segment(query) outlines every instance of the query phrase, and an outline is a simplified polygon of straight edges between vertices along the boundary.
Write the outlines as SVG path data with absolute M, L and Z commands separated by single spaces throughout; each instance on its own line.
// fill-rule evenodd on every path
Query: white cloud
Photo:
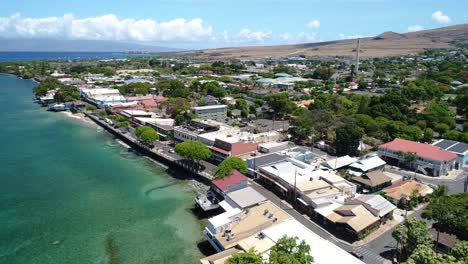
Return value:
M 338 35 L 338 39 L 342 40 L 347 39 L 354 39 L 366 37 L 362 35 L 346 35 L 342 33 L 339 33 Z
M 320 27 L 320 21 L 315 19 L 316 20 L 312 20 L 307 23 L 307 27 L 312 29 L 316 29 Z
M 436 21 L 440 23 L 450 23 L 451 21 L 450 17 L 449 17 L 441 11 L 436 11 L 432 14 L 431 18 Z
M 424 29 L 424 27 L 420 25 L 412 25 L 408 27 L 407 31 L 410 32 L 420 31 Z
M 199 41 L 209 39 L 213 33 L 212 27 L 204 25 L 202 19 L 197 18 L 190 20 L 179 18 L 164 22 L 160 22 L 150 19 L 143 19 L 139 20 L 131 19 L 121 19 L 113 14 L 109 14 L 101 16 L 78 19 L 71 14 L 67 14 L 61 17 L 29 18 L 24 18 L 20 14 L 16 14 L 9 17 L 0 17 L 0 35 L 9 38 L 50 38 L 73 39 L 107 40 L 128 41 L 151 42 L 190 41 Z
M 243 29 L 235 36 L 234 40 L 240 42 L 247 42 L 252 43 L 256 42 L 258 43 L 262 43 L 268 40 L 272 37 L 272 32 L 255 31 L 248 29 Z

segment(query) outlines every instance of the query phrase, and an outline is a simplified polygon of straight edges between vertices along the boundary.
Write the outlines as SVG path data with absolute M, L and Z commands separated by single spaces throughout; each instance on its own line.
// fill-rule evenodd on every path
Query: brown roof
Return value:
M 409 180 L 411 181 L 402 181 L 393 185 L 383 189 L 386 195 L 396 200 L 399 200 L 404 197 L 404 196 L 409 198 L 410 197 L 413 190 L 417 190 L 420 196 L 425 196 L 430 192 L 431 188 L 428 186 L 422 183 L 418 182 L 414 180 Z
M 439 244 L 447 246 L 451 248 L 457 243 L 461 240 L 456 236 L 457 235 L 446 233 L 441 231 L 440 233 L 439 231 Z M 437 238 L 437 231 L 435 228 L 431 228 L 430 231 L 432 237 L 436 242 Z
M 390 181 L 392 180 L 391 178 L 387 176 L 381 171 L 372 171 L 360 176 L 356 176 L 352 177 L 352 180 L 365 185 L 374 187 Z
M 380 220 L 370 212 L 362 205 L 344 205 L 337 208 L 329 215 L 327 217 L 329 220 L 335 223 L 344 223 L 351 227 L 357 233 L 361 231 L 375 223 Z

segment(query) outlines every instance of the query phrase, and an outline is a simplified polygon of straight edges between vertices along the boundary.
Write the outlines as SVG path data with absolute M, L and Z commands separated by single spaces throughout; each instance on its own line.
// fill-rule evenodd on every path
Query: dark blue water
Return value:
M 66 60 L 68 61 L 98 59 L 96 60 L 113 59 L 122 59 L 140 57 L 146 57 L 157 56 L 153 54 L 132 54 L 116 52 L 0 52 L 0 62 L 5 61 L 22 61 L 45 60 Z

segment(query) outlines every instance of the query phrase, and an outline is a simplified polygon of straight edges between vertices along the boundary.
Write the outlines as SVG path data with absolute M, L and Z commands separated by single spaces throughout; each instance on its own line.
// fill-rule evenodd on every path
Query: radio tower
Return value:
M 359 66 L 359 62 L 360 46 L 360 40 L 358 37 L 357 42 L 356 58 L 356 60 L 355 71 L 357 77 L 358 74 Z

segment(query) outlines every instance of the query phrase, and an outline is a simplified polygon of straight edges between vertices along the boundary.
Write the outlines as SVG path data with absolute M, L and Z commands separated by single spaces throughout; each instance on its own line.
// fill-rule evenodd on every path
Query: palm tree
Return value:
M 437 215 L 437 219 L 441 219 L 444 213 L 444 206 L 443 202 L 441 205 L 441 198 L 448 195 L 448 190 L 447 186 L 443 185 L 438 185 L 429 196 L 430 202 L 434 204 L 437 204 L 439 206 L 434 206 L 434 208 L 439 209 L 441 210 L 435 210 Z M 440 228 L 438 225 L 436 228 L 437 234 L 435 246 L 436 248 L 439 243 Z
M 447 186 L 443 185 L 438 185 L 429 196 L 429 198 L 434 200 L 435 199 L 439 199 L 440 197 L 447 196 L 448 194 L 448 190 Z

